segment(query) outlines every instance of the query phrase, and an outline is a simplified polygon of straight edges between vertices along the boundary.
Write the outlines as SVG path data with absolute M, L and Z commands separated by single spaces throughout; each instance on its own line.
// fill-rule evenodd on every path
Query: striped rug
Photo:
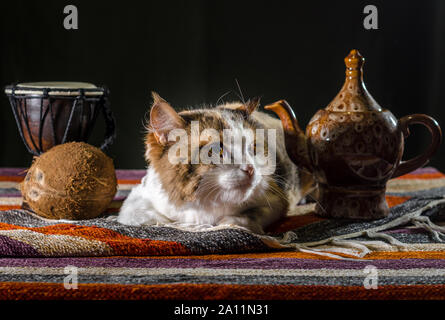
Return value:
M 140 170 L 118 170 L 118 192 L 106 215 L 97 219 L 74 222 L 46 220 L 20 209 L 21 198 L 16 186 L 24 177 L 23 169 L 3 168 L 0 172 L 0 230 L 0 299 L 281 299 L 445 299 L 445 239 L 440 221 L 445 221 L 445 175 L 432 168 L 425 168 L 389 182 L 387 200 L 391 207 L 391 215 L 387 218 L 371 222 L 323 219 L 313 214 L 311 205 L 299 209 L 304 213 L 288 217 L 271 228 L 267 237 L 262 237 L 237 228 L 215 228 L 203 231 L 183 230 L 167 226 L 159 227 L 130 227 L 121 225 L 114 221 L 113 216 L 133 186 L 139 182 L 144 173 Z M 73 280 L 77 280 L 77 288 L 66 289 Z

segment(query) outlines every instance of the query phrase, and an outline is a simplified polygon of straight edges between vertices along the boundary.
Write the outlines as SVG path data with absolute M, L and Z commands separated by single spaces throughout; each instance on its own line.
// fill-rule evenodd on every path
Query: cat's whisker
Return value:
M 281 191 L 280 191 L 273 189 L 269 189 L 271 192 L 273 194 L 280 199 L 281 199 L 287 202 L 288 200 L 288 196 Z
M 274 180 L 286 181 L 288 180 L 284 177 L 278 174 L 274 173 L 268 176 L 273 177 Z
M 208 193 L 210 193 L 214 191 L 212 190 L 216 190 L 220 187 L 217 185 L 208 185 L 210 186 L 205 186 L 207 187 L 203 188 L 203 192 Z
M 204 184 L 199 186 L 197 190 L 197 193 L 203 193 L 209 195 L 215 190 L 219 188 L 220 187 L 216 184 L 209 182 L 208 184 Z
M 265 199 L 270 209 L 272 210 L 272 207 L 269 201 L 267 193 L 265 195 Z
M 230 93 L 233 91 L 231 90 L 228 91 L 219 97 L 216 103 L 217 107 L 219 104 L 220 100 L 221 100 Z
M 317 203 L 318 207 L 325 213 L 327 213 L 326 209 L 322 206 L 320 202 L 309 193 L 306 195 L 308 196 Z
M 238 80 L 235 77 L 235 81 L 239 91 L 240 95 L 241 96 L 237 96 L 240 98 L 244 105 L 246 104 L 242 91 L 239 84 Z
M 278 192 L 275 190 L 270 189 L 271 192 L 278 197 L 282 199 L 287 201 L 288 197 L 284 194 L 280 192 Z
M 271 190 L 275 192 L 280 194 L 285 195 L 284 191 L 280 188 L 279 187 L 274 185 L 275 184 L 269 184 L 269 190 Z

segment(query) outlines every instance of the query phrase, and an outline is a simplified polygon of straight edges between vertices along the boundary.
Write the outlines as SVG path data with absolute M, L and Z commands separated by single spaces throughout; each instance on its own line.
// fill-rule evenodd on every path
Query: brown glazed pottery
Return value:
M 281 119 L 285 133 L 287 151 L 292 160 L 299 166 L 313 174 L 318 185 L 318 198 L 317 213 L 322 216 L 338 218 L 371 219 L 383 218 L 390 213 L 385 197 L 386 184 L 389 179 L 402 175 L 425 165 L 440 145 L 442 137 L 439 125 L 433 118 L 423 114 L 410 115 L 397 120 L 390 111 L 381 107 L 368 92 L 363 81 L 362 67 L 364 63 L 364 59 L 357 50 L 352 50 L 345 59 L 346 69 L 345 83 L 338 94 L 326 108 L 315 113 L 306 129 L 306 135 L 300 128 L 293 111 L 286 101 L 281 100 L 264 108 L 274 111 Z M 423 154 L 407 161 L 401 161 L 404 148 L 404 140 L 409 134 L 408 126 L 412 124 L 422 124 L 428 128 L 432 136 L 432 141 Z

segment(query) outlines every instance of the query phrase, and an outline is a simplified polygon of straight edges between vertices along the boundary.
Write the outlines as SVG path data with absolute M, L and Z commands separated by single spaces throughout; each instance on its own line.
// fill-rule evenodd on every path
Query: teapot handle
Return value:
M 442 140 L 442 134 L 441 129 L 439 125 L 436 120 L 431 117 L 424 114 L 414 114 L 403 117 L 399 121 L 399 127 L 401 128 L 403 135 L 405 139 L 409 136 L 409 125 L 414 124 L 421 124 L 427 127 L 430 132 L 432 137 L 432 141 L 426 151 L 419 155 L 409 160 L 400 162 L 392 177 L 393 178 L 406 174 L 427 164 L 430 158 L 437 150 Z

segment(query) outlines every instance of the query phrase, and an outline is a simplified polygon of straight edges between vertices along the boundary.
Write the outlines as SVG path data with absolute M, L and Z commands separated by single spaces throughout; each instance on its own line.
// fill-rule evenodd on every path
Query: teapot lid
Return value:
M 326 108 L 326 110 L 336 112 L 355 112 L 378 111 L 383 111 L 380 106 L 368 92 L 363 81 L 363 67 L 365 59 L 359 52 L 359 51 L 354 48 L 344 60 L 346 67 L 346 78 L 343 86 L 337 95 Z

